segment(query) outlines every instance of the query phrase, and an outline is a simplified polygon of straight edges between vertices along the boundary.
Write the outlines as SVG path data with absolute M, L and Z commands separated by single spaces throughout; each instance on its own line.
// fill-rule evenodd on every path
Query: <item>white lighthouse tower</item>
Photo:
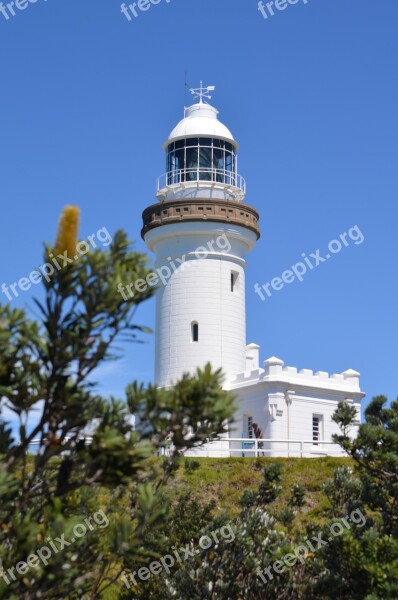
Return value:
M 257 211 L 245 202 L 246 188 L 244 179 L 238 174 L 238 144 L 229 130 L 218 119 L 218 111 L 206 102 L 213 87 L 199 89 L 191 90 L 198 99 L 197 103 L 185 109 L 184 119 L 174 128 L 164 146 L 166 154 L 166 172 L 158 181 L 157 202 L 144 210 L 142 235 L 149 249 L 155 253 L 159 284 L 156 297 L 156 340 L 155 381 L 158 386 L 167 387 L 178 381 L 184 373 L 192 373 L 210 361 L 213 368 L 221 367 L 225 375 L 224 388 L 232 390 L 238 400 L 238 410 L 227 437 L 218 442 L 210 441 L 202 451 L 211 456 L 254 456 L 260 451 L 268 456 L 304 456 L 341 455 L 343 451 L 332 442 L 332 436 L 340 431 L 332 418 L 340 400 L 355 405 L 360 423 L 361 402 L 364 395 L 360 387 L 360 373 L 350 369 L 338 374 L 286 366 L 282 359 L 272 356 L 260 364 L 260 347 L 253 343 L 246 345 L 245 280 L 246 255 L 255 245 L 260 236 Z M 253 439 L 253 422 L 264 432 L 261 447 Z
M 184 119 L 174 128 L 164 146 L 166 154 L 166 173 L 158 180 L 157 203 L 144 210 L 142 235 L 148 247 L 156 256 L 156 269 L 168 276 L 167 285 L 161 285 L 156 295 L 156 338 L 155 383 L 161 387 L 174 383 L 186 372 L 190 373 L 210 362 L 213 368 L 221 367 L 226 377 L 224 386 L 228 389 L 230 380 L 246 369 L 245 284 L 245 256 L 254 246 L 259 237 L 258 214 L 255 209 L 245 203 L 245 180 L 238 174 L 237 161 L 238 145 L 228 128 L 218 120 L 218 111 L 204 100 L 215 87 L 203 88 L 202 83 L 200 89 L 190 90 L 198 99 L 197 103 L 185 109 Z

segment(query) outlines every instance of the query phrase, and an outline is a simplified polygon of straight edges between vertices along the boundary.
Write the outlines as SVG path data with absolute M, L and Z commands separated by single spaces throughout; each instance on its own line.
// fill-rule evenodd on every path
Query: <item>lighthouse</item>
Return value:
M 205 87 L 201 84 L 200 88 L 191 90 L 197 102 L 185 109 L 183 118 L 172 131 L 164 146 L 166 169 L 157 184 L 157 202 L 146 208 L 143 214 L 142 236 L 147 246 L 156 256 L 156 271 L 170 273 L 166 284 L 159 286 L 156 297 L 155 360 L 155 383 L 162 387 L 172 385 L 185 373 L 192 373 L 210 361 L 213 368 L 222 368 L 225 378 L 224 387 L 228 388 L 229 382 L 246 368 L 245 281 L 246 255 L 255 245 L 259 237 L 259 216 L 256 210 L 245 202 L 246 184 L 238 169 L 238 157 L 239 145 L 228 128 L 219 119 L 217 110 L 207 102 L 214 87 Z
M 351 435 L 356 435 L 361 416 L 361 402 L 365 394 L 360 389 L 360 373 L 352 369 L 337 374 L 287 366 L 280 358 L 272 356 L 260 363 L 260 345 L 246 342 L 245 276 L 246 258 L 260 237 L 258 211 L 246 202 L 246 184 L 238 169 L 238 143 L 230 131 L 218 118 L 218 111 L 207 102 L 214 87 L 205 87 L 201 84 L 200 88 L 191 90 L 197 102 L 185 109 L 184 117 L 172 131 L 164 146 L 167 167 L 157 183 L 157 202 L 144 210 L 142 236 L 148 248 L 156 257 L 155 269 L 159 280 L 156 293 L 155 382 L 159 387 L 168 387 L 179 381 L 184 373 L 192 374 L 207 363 L 224 371 L 224 389 L 231 390 L 237 400 L 237 413 L 228 430 L 228 436 L 219 441 L 211 441 L 201 450 L 190 451 L 197 455 L 202 452 L 209 456 L 256 456 L 260 451 L 267 456 L 319 456 L 344 454 L 331 437 L 340 432 L 332 417 L 340 401 L 344 401 L 355 407 L 358 418 Z M 253 423 L 262 430 L 263 438 L 260 448 L 253 438 Z

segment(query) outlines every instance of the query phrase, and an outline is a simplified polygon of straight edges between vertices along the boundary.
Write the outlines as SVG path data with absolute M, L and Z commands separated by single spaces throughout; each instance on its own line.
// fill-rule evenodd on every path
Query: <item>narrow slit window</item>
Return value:
M 199 340 L 199 326 L 197 322 L 193 322 L 192 325 L 192 341 L 194 342 L 198 342 Z
M 234 271 L 231 271 L 230 281 L 231 287 L 231 292 L 235 292 L 237 288 L 238 277 L 238 273 Z

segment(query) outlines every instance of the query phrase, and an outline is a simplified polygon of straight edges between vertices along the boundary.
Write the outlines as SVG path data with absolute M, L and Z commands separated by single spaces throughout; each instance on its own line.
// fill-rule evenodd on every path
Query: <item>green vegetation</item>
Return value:
M 323 491 L 323 485 L 326 479 L 332 478 L 336 468 L 344 465 L 354 467 L 353 459 L 328 457 L 310 459 L 288 458 L 261 458 L 256 459 L 252 458 L 212 458 L 186 459 L 187 463 L 196 462 L 200 467 L 190 472 L 185 466 L 181 466 L 167 488 L 171 498 L 177 498 L 185 494 L 195 494 L 199 492 L 201 503 L 214 501 L 216 505 L 215 511 L 221 512 L 226 509 L 232 515 L 237 515 L 240 510 L 240 498 L 246 490 L 256 490 L 261 480 L 264 466 L 272 464 L 280 464 L 283 470 L 282 487 L 281 493 L 270 506 L 277 511 L 285 506 L 290 496 L 291 489 L 295 484 L 299 484 L 304 488 L 306 505 L 302 512 L 298 516 L 297 522 L 305 523 L 313 519 L 317 521 L 327 503 L 327 498 Z
M 146 532 L 164 518 L 166 511 L 161 502 L 161 493 L 175 469 L 180 452 L 226 431 L 225 424 L 233 415 L 232 397 L 221 389 L 221 374 L 207 367 L 195 377 L 186 376 L 171 390 L 146 389 L 136 381 L 128 385 L 124 399 L 104 398 L 96 392 L 95 371 L 106 360 L 116 360 L 115 343 L 120 340 L 135 341 L 145 328 L 134 323 L 136 307 L 154 292 L 149 290 L 126 300 L 117 292 L 118 283 L 145 278 L 148 273 L 146 256 L 132 251 L 124 231 L 118 231 L 106 251 L 92 250 L 75 261 L 79 212 L 75 207 L 68 207 L 62 216 L 54 251 L 47 246 L 44 253 L 45 263 L 54 254 L 71 259 L 50 277 L 44 279 L 45 299 L 36 303 L 37 320 L 30 319 L 22 310 L 0 305 L 0 392 L 2 405 L 12 411 L 19 423 L 19 440 L 15 439 L 6 421 L 0 422 L 0 597 L 9 600 L 94 598 L 107 597 L 131 556 L 143 562 L 156 551 L 146 545 Z M 176 452 L 166 461 L 153 460 L 154 455 L 166 446 L 171 438 Z M 34 439 L 40 440 L 36 455 L 32 458 L 29 450 Z M 140 421 L 139 432 L 132 427 L 132 414 Z M 89 427 L 92 443 L 84 438 Z M 33 416 L 36 422 L 29 428 Z

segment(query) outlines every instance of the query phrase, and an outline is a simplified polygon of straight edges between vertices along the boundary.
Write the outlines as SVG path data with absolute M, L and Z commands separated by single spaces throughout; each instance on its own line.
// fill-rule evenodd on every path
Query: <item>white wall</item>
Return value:
M 302 390 L 290 388 L 290 393 L 286 394 L 285 386 L 278 386 L 258 381 L 255 385 L 234 390 L 239 402 L 239 410 L 237 414 L 231 437 L 240 437 L 244 427 L 245 415 L 252 415 L 254 421 L 258 423 L 264 434 L 264 439 L 282 440 L 287 442 L 273 442 L 265 443 L 266 456 L 300 456 L 301 448 L 298 443 L 288 443 L 287 440 L 301 440 L 307 442 L 313 441 L 313 415 L 321 415 L 323 423 L 320 443 L 316 445 L 311 443 L 304 444 L 303 449 L 306 456 L 310 452 L 313 456 L 330 454 L 337 455 L 345 455 L 337 445 L 321 444 L 322 440 L 330 442 L 333 434 L 339 434 L 340 430 L 332 418 L 339 401 L 345 398 L 345 393 L 332 393 L 328 390 Z M 353 404 L 357 409 L 359 422 L 360 418 L 360 401 Z M 357 433 L 357 426 L 350 433 L 354 438 Z
M 209 222 L 184 222 L 159 227 L 149 231 L 145 237 L 146 244 L 157 254 L 156 269 L 169 266 L 171 262 L 177 266 L 180 258 L 185 257 L 184 263 L 175 269 L 166 285 L 161 285 L 156 294 L 155 363 L 155 381 L 158 386 L 167 386 L 178 380 L 184 372 L 192 373 L 210 361 L 214 369 L 221 367 L 229 380 L 237 373 L 245 370 L 246 360 L 245 277 L 245 254 L 253 247 L 256 240 L 255 234 L 243 227 L 223 225 Z M 193 342 L 191 324 L 196 321 L 199 326 L 199 342 Z M 239 275 L 233 292 L 231 292 L 231 271 Z M 203 252 L 195 254 L 199 247 L 207 248 L 207 257 L 198 258 Z

